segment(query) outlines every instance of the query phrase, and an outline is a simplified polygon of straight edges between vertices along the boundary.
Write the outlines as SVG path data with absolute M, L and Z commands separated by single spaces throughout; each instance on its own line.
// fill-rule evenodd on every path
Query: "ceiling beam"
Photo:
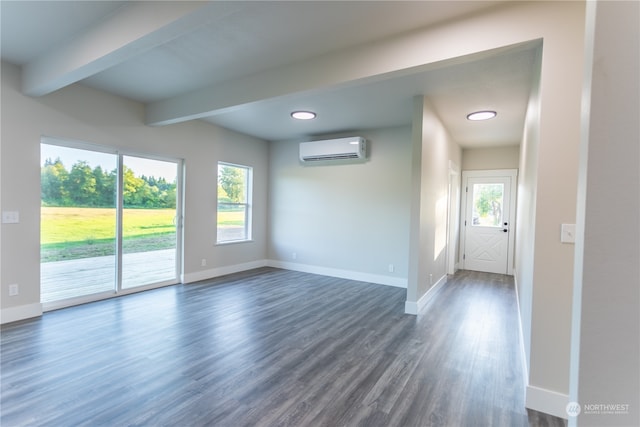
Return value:
M 202 88 L 198 90 L 168 99 L 146 104 L 146 124 L 151 125 L 166 125 L 210 116 L 229 111 L 241 105 L 298 93 L 337 88 L 383 79 L 431 67 L 436 68 L 445 64 L 468 61 L 472 55 L 477 59 L 528 41 L 540 39 L 543 31 L 534 26 L 514 28 L 514 31 L 494 32 L 495 26 L 505 22 L 505 17 L 515 13 L 512 7 L 506 7 L 501 14 L 494 11 L 491 15 L 479 14 L 447 25 L 432 27 L 391 38 L 331 53 L 305 61 L 276 68 Z M 469 34 L 476 35 L 470 39 Z
M 31 96 L 42 96 L 84 79 L 121 63 L 152 48 L 166 43 L 206 22 L 207 13 L 195 13 L 206 6 L 207 2 L 193 1 L 184 1 L 132 2 L 118 9 L 112 16 L 91 28 L 86 32 L 24 66 L 22 74 L 22 89 L 25 94 Z

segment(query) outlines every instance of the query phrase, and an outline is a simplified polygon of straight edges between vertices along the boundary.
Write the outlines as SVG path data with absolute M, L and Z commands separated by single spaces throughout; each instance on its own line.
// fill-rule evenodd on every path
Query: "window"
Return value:
M 473 185 L 473 219 L 472 226 L 497 227 L 501 227 L 502 219 L 502 211 L 504 195 L 504 184 L 500 183 L 482 183 Z
M 225 243 L 251 240 L 251 192 L 252 168 L 245 166 L 219 162 L 218 167 L 217 198 L 217 243 Z

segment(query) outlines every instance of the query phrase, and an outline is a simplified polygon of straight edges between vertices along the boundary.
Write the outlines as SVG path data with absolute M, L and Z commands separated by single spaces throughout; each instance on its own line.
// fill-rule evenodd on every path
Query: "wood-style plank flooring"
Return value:
M 195 284 L 173 286 L 47 313 L 40 318 L 2 326 L 1 344 L 1 426 L 460 426 L 564 426 L 564 420 L 525 410 L 513 280 L 507 276 L 460 271 L 443 286 L 420 316 L 403 315 L 406 290 L 290 271 L 264 268 Z

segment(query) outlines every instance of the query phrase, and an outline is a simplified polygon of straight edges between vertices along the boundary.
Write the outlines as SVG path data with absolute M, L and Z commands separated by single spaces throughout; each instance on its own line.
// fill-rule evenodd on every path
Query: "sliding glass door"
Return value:
M 176 220 L 177 216 L 176 207 L 176 184 L 178 176 L 178 165 L 173 162 L 155 160 L 139 157 L 123 156 L 123 204 L 122 222 L 123 226 L 122 253 L 122 287 L 126 289 L 153 283 L 176 280 L 177 243 Z
M 117 155 L 54 145 L 41 144 L 41 299 L 42 303 L 114 291 L 116 287 L 116 223 Z
M 179 202 L 179 182 L 181 165 L 179 161 L 131 156 L 87 146 L 46 138 L 41 145 L 41 302 L 55 306 L 59 301 L 81 302 L 143 287 L 153 287 L 177 282 L 179 267 Z

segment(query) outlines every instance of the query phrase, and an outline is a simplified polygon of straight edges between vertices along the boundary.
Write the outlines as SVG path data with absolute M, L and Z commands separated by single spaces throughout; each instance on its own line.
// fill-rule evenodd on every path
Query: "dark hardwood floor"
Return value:
M 406 290 L 302 273 L 265 268 L 194 284 L 169 287 L 47 313 L 41 318 L 2 326 L 1 333 L 1 426 L 377 426 L 564 426 L 564 420 L 525 410 L 515 296 L 511 277 L 460 271 L 437 293 L 421 316 L 403 315 Z

